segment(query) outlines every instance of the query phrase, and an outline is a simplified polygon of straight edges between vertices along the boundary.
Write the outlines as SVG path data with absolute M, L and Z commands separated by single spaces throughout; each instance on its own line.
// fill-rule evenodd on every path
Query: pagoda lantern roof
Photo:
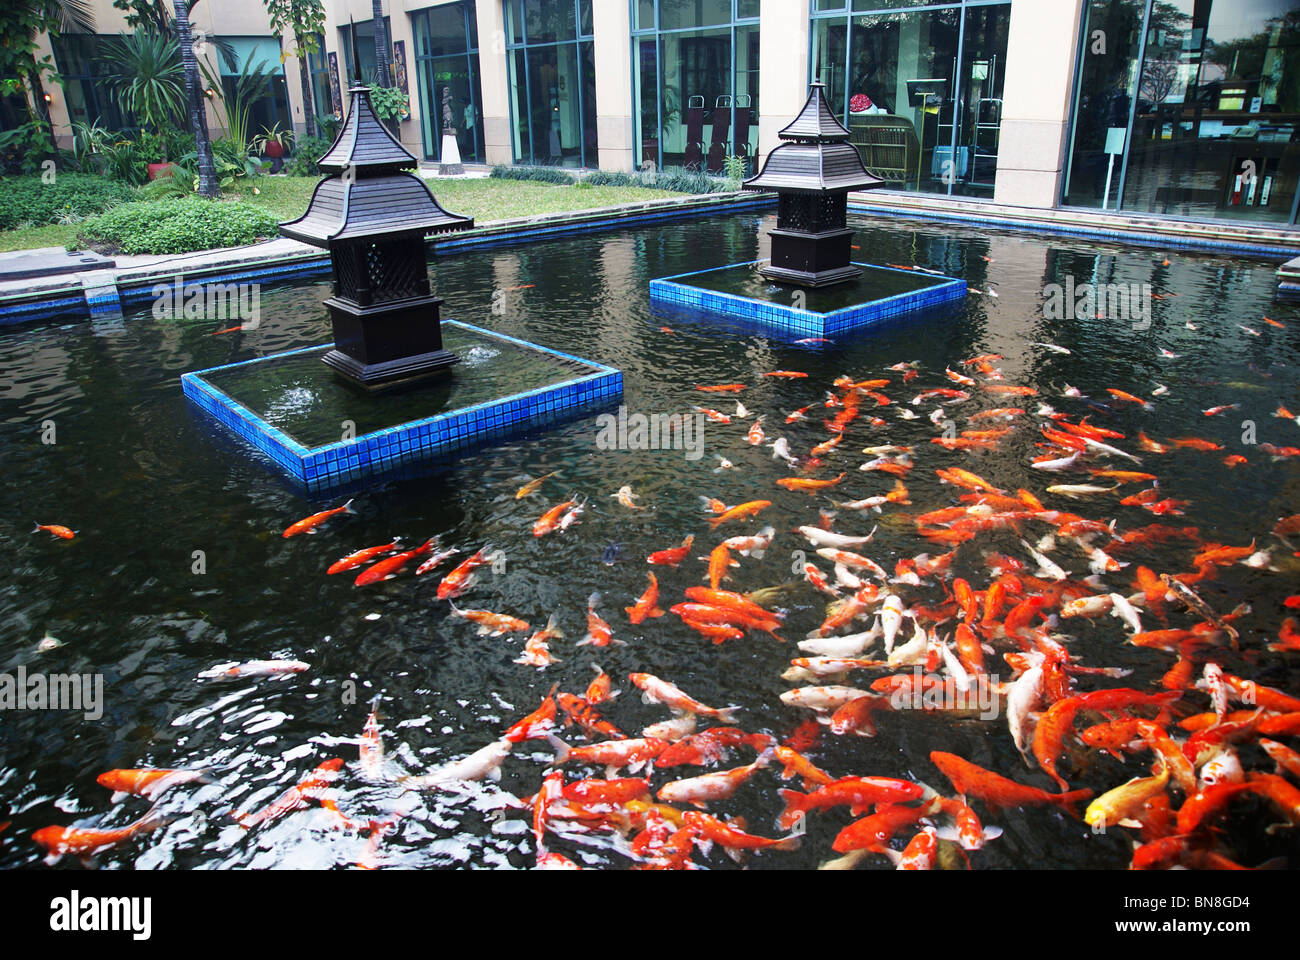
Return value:
M 885 182 L 867 171 L 856 148 L 848 142 L 849 132 L 833 115 L 826 103 L 821 82 L 813 82 L 807 101 L 797 117 L 777 134 L 785 142 L 770 152 L 760 173 L 743 184 L 744 189 L 782 192 L 817 193 L 872 189 L 882 186 Z
M 417 166 L 417 159 L 402 146 L 380 122 L 369 101 L 369 87 L 352 87 L 351 109 L 341 132 L 317 165 L 331 173 L 319 182 L 307 210 L 300 218 L 279 224 L 281 234 L 322 248 L 332 243 L 402 233 L 438 234 L 473 228 L 473 219 L 453 214 L 443 209 L 420 177 L 407 171 Z

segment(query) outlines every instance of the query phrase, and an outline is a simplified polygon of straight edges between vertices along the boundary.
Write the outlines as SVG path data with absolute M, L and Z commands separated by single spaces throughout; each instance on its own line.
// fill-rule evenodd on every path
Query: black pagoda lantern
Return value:
M 318 184 L 308 208 L 301 218 L 280 224 L 281 234 L 330 251 L 334 295 L 324 302 L 332 318 L 335 347 L 322 360 L 347 381 L 372 393 L 446 373 L 459 359 L 442 345 L 439 309 L 442 300 L 430 293 L 424 238 L 428 235 L 472 229 L 474 220 L 444 211 L 419 176 L 408 171 L 418 166 L 417 159 L 396 140 L 375 115 L 366 85 L 352 86 L 350 112 L 336 140 L 318 163 L 328 175 Z
M 878 188 L 886 182 L 867 172 L 855 147 L 848 143 L 850 132 L 831 114 L 823 95 L 823 84 L 813 81 L 807 101 L 799 115 L 777 135 L 785 142 L 770 152 L 760 173 L 743 184 L 744 189 L 778 192 L 778 226 L 771 231 L 771 262 L 759 271 L 769 280 L 806 287 L 820 287 L 853 279 L 862 272 L 851 263 L 852 230 L 846 227 L 847 192 Z

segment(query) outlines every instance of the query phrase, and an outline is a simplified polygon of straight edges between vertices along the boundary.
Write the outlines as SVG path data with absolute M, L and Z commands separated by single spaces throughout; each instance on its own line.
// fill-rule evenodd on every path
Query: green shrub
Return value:
M 144 200 L 154 200 L 187 195 L 193 192 L 191 181 L 174 167 L 172 175 L 160 176 L 156 179 L 145 184 L 138 189 L 138 198 Z
M 290 176 L 318 176 L 321 172 L 316 162 L 327 152 L 333 141 L 322 137 L 303 137 L 296 140 L 293 156 L 287 160 L 282 172 Z
M 102 252 L 132 254 L 171 254 L 242 245 L 277 235 L 277 218 L 259 207 L 239 201 L 211 200 L 196 196 L 124 204 L 87 223 L 78 235 L 78 241 Z
M 593 187 L 600 186 L 621 187 L 638 186 L 637 176 L 620 172 L 607 172 L 598 170 L 583 177 L 578 185 Z
M 40 175 L 0 179 L 0 228 L 5 230 L 26 225 L 39 226 L 64 222 L 75 222 L 72 218 L 96 215 L 118 205 L 135 199 L 135 193 L 129 185 L 97 175 L 59 171 L 51 182 L 45 183 Z
M 498 165 L 493 167 L 491 174 L 492 178 L 497 178 L 540 182 L 561 185 L 573 185 L 575 181 L 574 177 L 560 168 L 541 166 L 516 166 Z

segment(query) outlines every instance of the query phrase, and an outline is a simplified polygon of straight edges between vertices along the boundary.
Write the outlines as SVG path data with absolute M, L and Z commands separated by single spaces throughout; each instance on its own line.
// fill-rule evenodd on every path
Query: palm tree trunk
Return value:
M 189 6 L 188 0 L 174 0 L 177 35 L 183 59 L 186 91 L 191 126 L 195 135 L 198 159 L 199 191 L 203 196 L 213 198 L 220 196 L 221 192 L 217 178 L 206 121 L 206 114 L 196 58 L 194 54 L 190 23 L 188 18 Z
M 378 85 L 386 88 L 394 86 L 390 74 L 388 55 L 388 39 L 384 21 L 381 0 L 372 0 L 376 55 L 376 69 L 378 76 Z
M 307 57 L 309 56 L 304 52 L 301 40 L 296 38 L 303 100 L 304 122 L 305 126 L 304 137 L 315 137 L 317 133 L 314 116 L 314 103 Z

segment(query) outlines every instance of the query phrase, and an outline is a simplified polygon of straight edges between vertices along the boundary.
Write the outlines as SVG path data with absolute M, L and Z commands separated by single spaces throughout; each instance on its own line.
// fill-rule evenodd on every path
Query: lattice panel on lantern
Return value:
M 335 296 L 361 303 L 360 297 L 366 295 L 360 290 L 363 275 L 360 266 L 360 248 L 354 244 L 342 244 L 332 249 L 335 272 Z
M 366 269 L 373 302 L 385 302 L 427 295 L 429 291 L 427 269 L 423 256 L 423 245 L 405 240 L 367 244 L 365 250 Z
M 818 223 L 818 230 L 846 229 L 846 195 L 842 193 L 821 194 L 819 198 Z
M 815 197 L 806 194 L 786 193 L 779 196 L 778 215 L 778 226 L 783 229 L 802 231 L 815 230 Z

